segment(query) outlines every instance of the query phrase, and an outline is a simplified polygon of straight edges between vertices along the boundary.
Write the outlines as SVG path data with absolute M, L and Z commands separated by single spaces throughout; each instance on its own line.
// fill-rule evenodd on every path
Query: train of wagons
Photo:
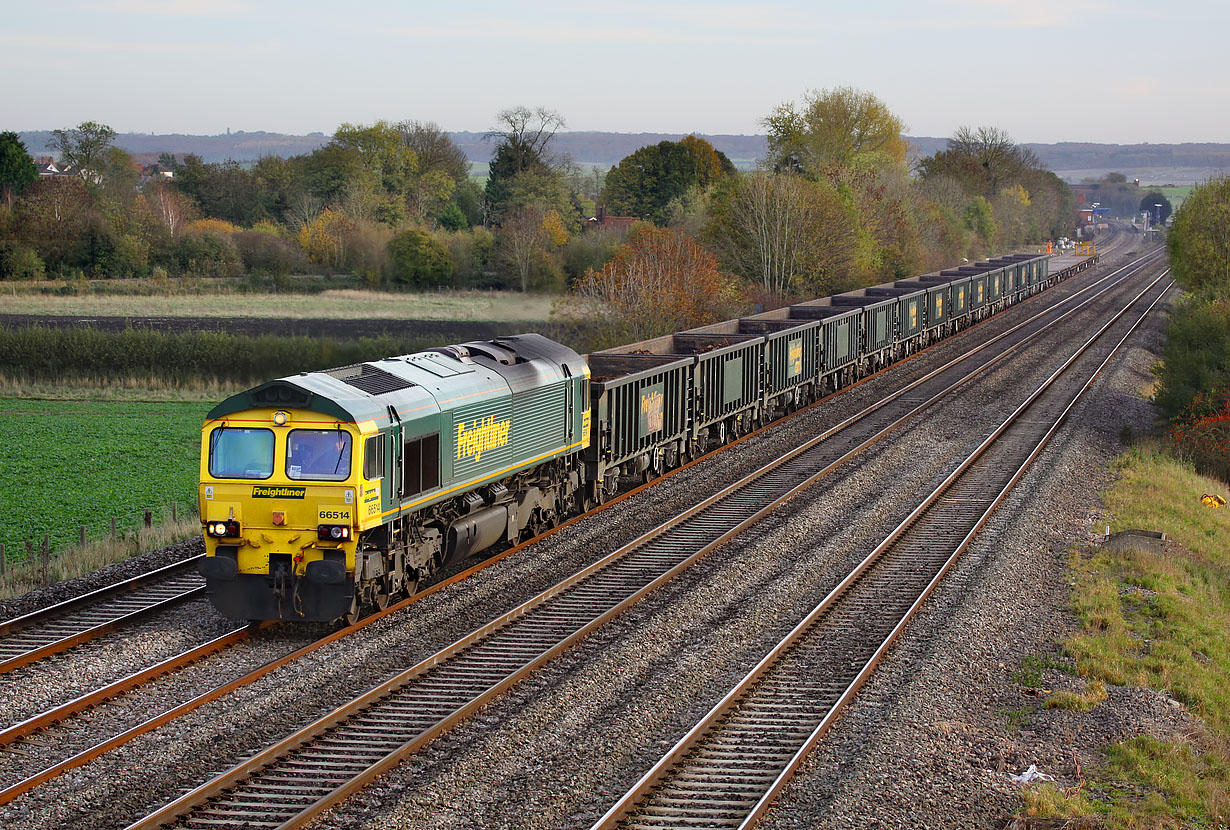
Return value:
M 537 333 L 474 342 L 274 380 L 226 399 L 211 410 L 203 427 L 199 501 L 206 545 L 201 567 L 212 602 L 224 616 L 239 619 L 324 621 L 351 620 L 413 591 L 432 571 L 490 547 L 512 544 L 606 500 L 630 480 L 650 479 L 1000 311 L 1094 262 L 1090 258 L 1052 273 L 1048 256 L 1012 255 L 776 309 L 584 356 Z

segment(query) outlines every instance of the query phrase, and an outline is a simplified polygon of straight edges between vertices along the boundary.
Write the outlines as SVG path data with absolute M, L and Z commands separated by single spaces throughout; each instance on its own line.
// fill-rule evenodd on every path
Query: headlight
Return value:
M 325 541 L 345 541 L 350 539 L 350 527 L 345 525 L 318 525 L 318 539 Z
M 210 536 L 218 538 L 237 538 L 240 534 L 240 526 L 238 522 L 233 520 L 228 521 L 210 522 L 206 524 L 206 533 Z

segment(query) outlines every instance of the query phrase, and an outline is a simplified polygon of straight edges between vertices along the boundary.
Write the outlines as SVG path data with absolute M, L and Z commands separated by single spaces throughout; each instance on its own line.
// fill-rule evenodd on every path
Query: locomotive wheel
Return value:
M 352 625 L 360 620 L 364 616 L 363 614 L 356 594 L 352 599 L 351 609 L 340 618 L 344 625 Z
M 390 602 L 390 595 L 388 591 L 381 590 L 374 593 L 374 604 L 377 610 L 385 610 L 388 606 Z

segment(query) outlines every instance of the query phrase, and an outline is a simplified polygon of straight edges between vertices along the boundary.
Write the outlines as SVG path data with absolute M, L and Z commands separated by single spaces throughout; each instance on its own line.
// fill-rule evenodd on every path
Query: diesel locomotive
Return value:
M 352 620 L 411 592 L 439 566 L 493 546 L 514 543 L 609 498 L 627 480 L 646 480 L 931 344 L 1094 263 L 1084 257 L 1052 272 L 1047 256 L 1014 255 L 820 299 L 583 356 L 538 334 L 503 337 L 274 380 L 227 399 L 209 411 L 202 433 L 199 504 L 207 551 L 201 566 L 210 599 L 221 613 L 235 619 Z

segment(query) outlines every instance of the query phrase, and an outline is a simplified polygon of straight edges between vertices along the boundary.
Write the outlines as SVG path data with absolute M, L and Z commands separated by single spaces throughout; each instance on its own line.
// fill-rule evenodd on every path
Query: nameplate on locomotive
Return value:
M 252 490 L 252 498 L 277 498 L 304 499 L 306 494 L 306 487 L 282 486 L 269 486 L 255 485 Z

